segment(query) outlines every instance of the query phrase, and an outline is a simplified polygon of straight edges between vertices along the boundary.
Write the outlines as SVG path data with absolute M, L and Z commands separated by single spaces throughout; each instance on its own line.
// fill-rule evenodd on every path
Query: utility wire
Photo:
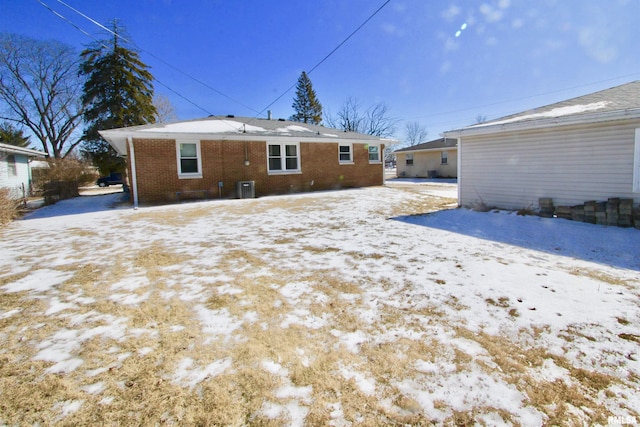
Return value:
M 387 0 L 374 12 L 358 27 L 337 46 L 319 62 L 312 68 L 306 74 L 310 74 L 323 63 L 331 56 L 341 47 L 353 36 L 360 30 L 375 16 L 392 0 Z
M 375 11 L 361 24 L 340 43 L 321 60 L 306 73 L 309 75 L 329 58 L 351 38 L 358 32 L 374 17 L 392 0 L 387 0 Z M 252 120 L 256 118 L 273 105 L 277 102 L 294 88 L 297 84 L 297 82 L 291 86 L 287 89 L 273 101 L 261 110 Z
M 37 0 L 41 5 L 47 9 L 52 13 L 72 26 L 87 36 L 95 39 L 92 35 L 87 32 L 53 9 L 46 4 L 42 1 L 41 0 Z M 103 45 L 103 47 L 107 47 L 105 46 Z
M 102 48 L 109 49 L 109 47 L 102 43 L 102 41 L 98 39 L 77 25 L 61 14 L 54 10 L 46 4 L 41 0 L 37 0 L 40 4 L 51 12 L 59 18 L 66 22 L 100 45 Z M 153 77 L 154 81 L 186 101 L 204 112 L 208 115 L 212 115 L 208 110 L 202 107 L 157 79 L 158 78 Z M 120 36 L 116 34 L 116 36 L 130 43 L 131 42 Z M 102 28 L 106 28 L 101 25 L 91 20 Z
M 227 95 L 204 82 L 194 77 L 177 67 L 165 61 L 152 53 L 141 48 L 138 49 L 183 75 L 222 96 L 256 113 L 252 120 L 258 117 L 293 89 L 297 83 L 294 84 L 288 88 L 272 102 L 259 111 Z M 341 42 L 306 73 L 310 74 L 327 60 L 349 40 L 357 33 L 387 5 L 392 0 L 387 0 Z M 118 34 L 87 15 L 69 5 L 62 0 L 56 0 L 56 1 L 110 34 L 120 38 L 124 41 L 135 46 L 135 43 Z M 41 0 L 37 1 L 57 16 L 64 20 L 79 30 L 84 34 L 94 39 L 93 37 L 66 18 L 52 9 Z M 208 111 L 154 78 L 160 84 L 198 108 L 208 113 Z
M 188 73 L 146 50 L 138 47 L 138 49 L 174 70 L 206 88 L 229 100 L 250 110 L 259 114 L 257 110 L 245 104 L 238 100 L 231 97 L 199 79 L 196 78 Z M 61 0 L 56 0 L 56 1 L 89 21 L 103 30 L 108 32 L 115 36 L 119 37 L 124 41 L 132 45 L 137 46 L 133 42 L 117 34 L 112 30 L 106 27 L 90 17 Z
M 597 84 L 604 83 L 624 78 L 633 77 L 640 75 L 640 73 L 633 73 L 627 75 L 619 76 L 608 79 L 598 81 L 570 87 L 547 92 L 523 97 L 515 98 L 467 108 L 443 112 L 433 113 L 434 114 L 415 116 L 406 120 L 434 117 L 437 116 L 448 115 L 473 110 L 478 110 L 483 108 L 495 106 L 539 97 L 558 93 L 590 86 Z M 502 117 L 512 113 L 499 114 L 498 117 Z

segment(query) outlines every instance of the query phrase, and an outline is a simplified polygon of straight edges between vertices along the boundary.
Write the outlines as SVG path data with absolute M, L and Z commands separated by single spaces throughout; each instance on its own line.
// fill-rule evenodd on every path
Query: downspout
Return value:
M 138 210 L 138 200 L 137 177 L 136 170 L 135 153 L 132 138 L 131 136 L 127 137 L 127 141 L 129 148 L 132 180 L 132 190 L 133 198 L 134 210 Z
M 461 150 L 462 152 L 461 147 L 462 138 L 458 136 L 457 141 L 457 189 L 458 203 L 458 207 L 462 206 L 461 205 Z
M 380 151 L 379 155 L 381 156 L 382 164 L 382 186 L 386 185 L 386 159 L 384 146 L 382 143 L 380 146 Z

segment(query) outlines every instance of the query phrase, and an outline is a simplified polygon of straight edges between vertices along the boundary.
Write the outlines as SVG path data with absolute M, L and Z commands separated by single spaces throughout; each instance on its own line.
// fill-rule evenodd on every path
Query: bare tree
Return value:
M 325 117 L 325 121 L 328 126 L 334 128 L 349 132 L 359 132 L 364 133 L 363 130 L 364 117 L 361 111 L 361 108 L 358 100 L 353 98 L 349 97 L 344 103 L 336 115 L 327 114 Z
M 371 135 L 382 137 L 389 137 L 394 134 L 398 123 L 398 119 L 394 117 L 390 116 L 390 109 L 385 103 L 379 103 L 369 108 L 366 113 L 366 129 L 364 133 Z
M 486 115 L 478 114 L 476 117 L 476 124 L 480 124 L 485 122 L 487 121 L 487 117 Z
M 363 112 L 359 102 L 356 98 L 348 97 L 336 115 L 332 117 L 329 113 L 325 118 L 325 121 L 329 127 L 347 131 L 355 132 L 382 137 L 389 137 L 393 135 L 397 126 L 398 120 L 390 115 L 390 109 L 386 104 L 382 103 L 376 104 L 369 108 Z
M 415 121 L 406 123 L 405 129 L 405 141 L 408 147 L 417 145 L 421 143 L 427 138 L 428 132 L 426 128 L 422 125 Z
M 82 83 L 78 75 L 79 56 L 73 48 L 55 41 L 41 41 L 13 34 L 0 34 L 0 99 L 6 107 L 0 113 L 2 119 L 21 125 L 28 129 L 41 144 L 43 151 L 53 158 L 64 158 L 80 143 L 79 135 L 74 134 L 81 122 L 82 110 L 80 99 Z
M 156 119 L 158 123 L 165 123 L 178 120 L 178 118 L 173 105 L 167 97 L 163 95 L 159 94 L 155 94 L 153 99 L 153 103 L 156 109 Z

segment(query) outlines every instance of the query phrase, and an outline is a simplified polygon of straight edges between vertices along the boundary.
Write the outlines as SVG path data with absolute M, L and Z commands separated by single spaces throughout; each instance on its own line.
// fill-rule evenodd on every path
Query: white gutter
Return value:
M 137 178 L 136 167 L 134 145 L 133 147 L 132 137 L 127 137 L 127 141 L 129 148 L 130 155 L 129 160 L 131 164 L 132 186 L 131 190 L 133 195 L 134 210 L 138 210 L 138 199 Z
M 27 148 L 25 148 L 8 144 L 0 143 L 0 151 L 3 151 L 12 153 L 21 154 L 34 157 L 40 157 L 44 158 L 47 157 L 47 153 L 36 150 Z

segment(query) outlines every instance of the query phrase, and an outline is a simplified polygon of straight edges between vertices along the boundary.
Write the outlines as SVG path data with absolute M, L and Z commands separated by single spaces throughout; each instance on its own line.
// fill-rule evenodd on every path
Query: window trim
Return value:
M 448 151 L 442 151 L 441 154 L 441 165 L 448 165 Z
M 178 176 L 179 179 L 198 179 L 203 177 L 202 170 L 202 160 L 201 149 L 199 140 L 176 140 L 176 156 Z M 198 172 L 192 173 L 183 173 L 182 170 L 181 160 L 182 160 L 180 149 L 181 144 L 196 144 L 196 155 L 198 170 Z
M 414 162 L 414 160 L 413 153 L 406 153 L 405 156 L 405 165 L 408 166 L 413 166 Z
M 10 178 L 14 178 L 18 176 L 18 171 L 16 155 L 14 154 L 8 154 L 7 159 L 7 169 L 8 177 Z
M 632 192 L 636 193 L 640 193 L 640 128 L 636 128 L 635 131 L 634 152 L 633 171 Z
M 299 142 L 283 141 L 267 141 L 265 145 L 266 151 L 267 171 L 268 175 L 277 175 L 298 174 L 302 174 L 301 163 L 301 157 L 300 144 Z M 271 170 L 269 162 L 270 158 L 269 147 L 273 145 L 279 145 L 281 149 L 280 148 L 280 152 L 281 166 L 286 166 L 286 146 L 296 146 L 297 169 L 289 169 Z
M 353 144 L 351 143 L 339 143 L 338 146 L 338 156 L 339 164 L 354 164 L 353 155 Z M 347 160 L 342 160 L 340 155 L 345 154 L 340 151 L 341 146 L 342 147 L 348 147 L 349 149 L 348 153 L 349 155 L 349 159 Z
M 381 146 L 380 144 L 367 144 L 367 148 L 369 161 L 370 164 L 378 164 L 382 163 Z M 371 157 L 371 147 L 376 147 L 377 149 L 377 160 L 372 160 Z

